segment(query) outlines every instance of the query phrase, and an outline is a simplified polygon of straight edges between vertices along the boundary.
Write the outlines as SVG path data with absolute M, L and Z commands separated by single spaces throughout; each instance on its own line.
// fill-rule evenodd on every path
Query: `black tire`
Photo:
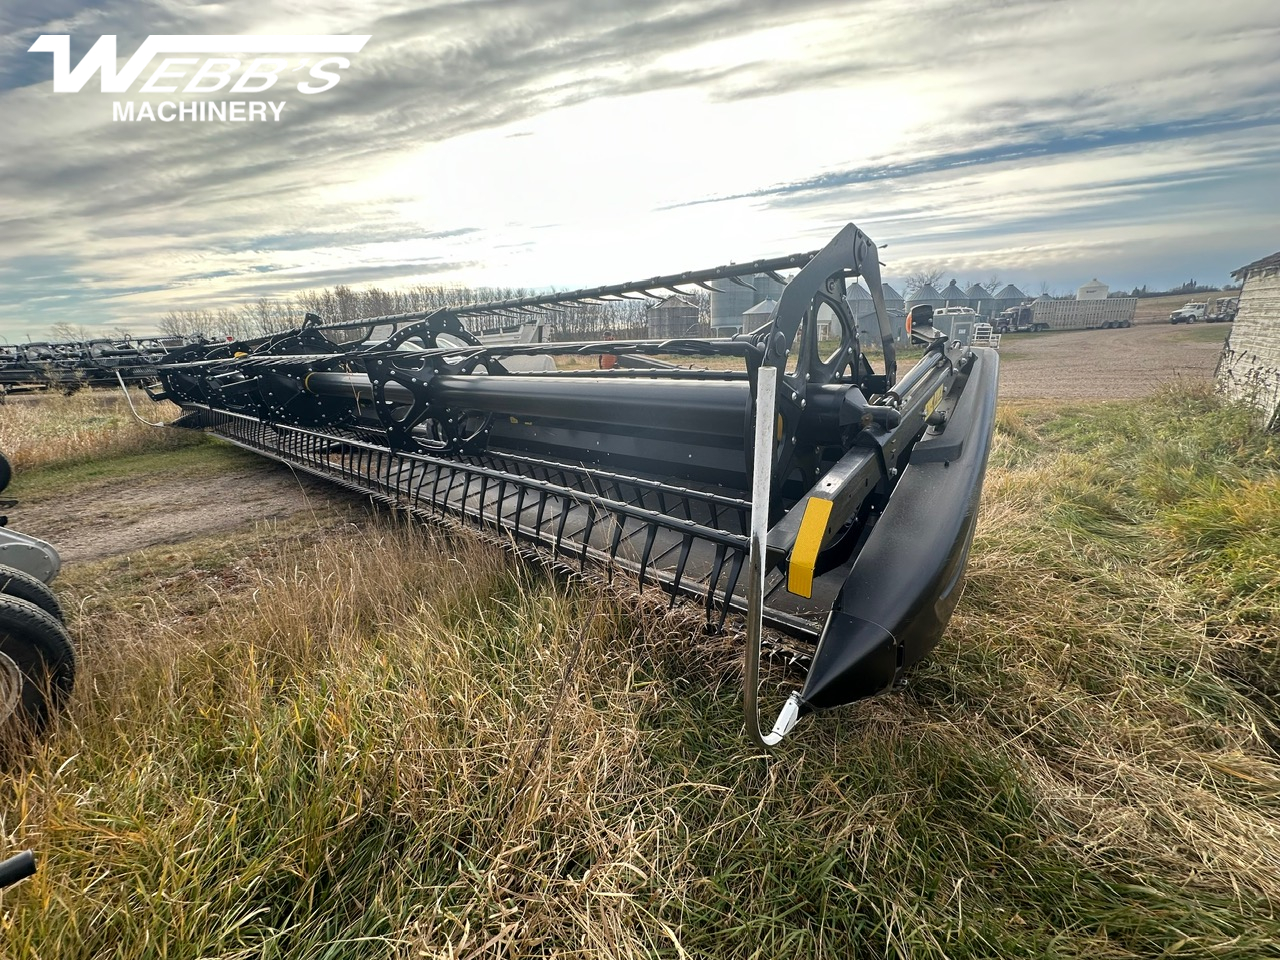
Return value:
M 65 617 L 59 601 L 50 587 L 38 578 L 26 572 L 0 563 L 0 595 L 5 595 L 28 601 L 41 609 L 60 622 L 65 622 Z
M 38 735 L 46 726 L 50 718 L 61 709 L 73 687 L 76 666 L 73 646 L 63 626 L 38 607 L 16 597 L 0 596 L 0 756 L 7 747 Z
M 3 491 L 9 484 L 12 478 L 12 468 L 10 462 L 4 454 L 0 452 L 0 491 Z

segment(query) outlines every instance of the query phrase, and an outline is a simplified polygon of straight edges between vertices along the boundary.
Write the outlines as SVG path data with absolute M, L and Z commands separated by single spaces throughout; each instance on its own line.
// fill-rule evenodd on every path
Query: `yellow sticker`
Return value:
M 809 599 L 812 595 L 812 586 L 817 557 L 824 540 L 833 505 L 832 501 L 812 496 L 806 507 L 789 562 L 787 590 L 791 593 Z
M 932 414 L 942 400 L 944 393 L 944 388 L 939 387 L 927 403 L 925 410 L 926 417 Z

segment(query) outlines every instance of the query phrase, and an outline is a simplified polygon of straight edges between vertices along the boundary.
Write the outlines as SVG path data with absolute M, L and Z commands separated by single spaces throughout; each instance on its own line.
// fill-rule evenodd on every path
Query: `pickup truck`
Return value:
M 1169 320 L 1170 324 L 1191 323 L 1205 319 L 1207 312 L 1207 302 L 1189 302 L 1181 308 L 1170 314 Z

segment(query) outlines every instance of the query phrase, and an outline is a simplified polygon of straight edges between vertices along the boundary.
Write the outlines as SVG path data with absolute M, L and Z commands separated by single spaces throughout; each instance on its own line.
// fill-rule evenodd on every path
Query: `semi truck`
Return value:
M 995 318 L 994 326 L 997 333 L 1039 332 L 1053 330 L 1128 328 L 1132 325 L 1138 298 L 1112 298 L 1089 300 L 1040 298 L 1005 310 Z
M 1041 332 L 1049 329 L 1048 324 L 1043 322 L 1037 323 L 1033 317 L 1033 311 L 1031 303 L 1025 303 L 1018 306 L 1008 308 L 992 319 L 997 334 L 1033 332 Z
M 1207 302 L 1189 302 L 1179 309 L 1170 314 L 1169 320 L 1170 324 L 1191 323 L 1199 321 L 1214 323 L 1234 321 L 1239 306 L 1239 297 L 1217 297 L 1211 310 Z
M 1169 320 L 1170 324 L 1191 323 L 1205 319 L 1208 311 L 1208 306 L 1206 302 L 1188 302 L 1182 307 L 1170 314 Z

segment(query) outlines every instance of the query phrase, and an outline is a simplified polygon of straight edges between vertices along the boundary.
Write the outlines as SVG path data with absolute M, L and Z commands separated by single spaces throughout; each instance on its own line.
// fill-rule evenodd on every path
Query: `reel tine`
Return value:
M 653 547 L 657 536 L 658 529 L 656 524 L 650 523 L 647 529 L 645 542 L 640 563 L 639 582 L 640 587 L 643 588 L 645 584 L 645 580 Z
M 564 531 L 569 514 L 570 502 L 566 496 L 562 495 L 558 497 L 560 504 L 560 511 L 552 551 L 553 556 L 560 553 L 563 540 Z
M 582 541 L 579 562 L 580 569 L 585 571 L 586 567 L 590 541 L 596 520 L 596 507 L 592 504 L 588 503 L 586 508 L 587 510 L 587 518 L 586 525 L 582 534 Z
M 726 621 L 732 597 L 742 570 L 745 556 L 743 552 L 735 550 L 729 574 L 727 586 L 724 593 L 718 625 L 718 629 L 722 630 Z
M 712 624 L 716 589 L 724 563 L 727 549 L 724 544 L 717 544 L 712 569 L 707 584 L 705 600 L 706 623 Z
M 674 574 L 671 591 L 671 598 L 669 608 L 674 608 L 683 579 L 685 569 L 692 547 L 694 537 L 690 534 L 685 534 L 682 539 L 680 553 Z

